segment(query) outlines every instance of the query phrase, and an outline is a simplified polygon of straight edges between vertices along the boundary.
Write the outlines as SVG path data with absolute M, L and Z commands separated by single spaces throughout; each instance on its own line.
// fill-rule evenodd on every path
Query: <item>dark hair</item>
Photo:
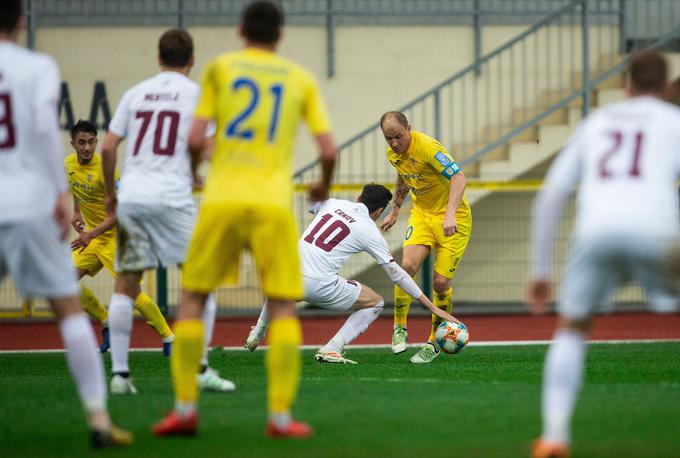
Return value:
M 396 111 L 388 111 L 381 116 L 380 121 L 380 127 L 382 128 L 384 121 L 388 118 L 394 118 L 398 123 L 404 127 L 408 127 L 409 123 L 406 117 L 403 113 Z
M 158 46 L 159 57 L 162 65 L 172 68 L 181 68 L 188 65 L 193 55 L 194 49 L 192 37 L 187 31 L 179 28 L 174 28 L 166 31 L 159 39 Z
M 359 198 L 359 201 L 365 205 L 371 213 L 380 208 L 386 208 L 392 198 L 392 194 L 388 189 L 381 185 L 375 184 L 365 185 Z
M 11 32 L 16 28 L 23 11 L 22 0 L 2 0 L 0 3 L 0 31 L 7 32 Z
M 662 92 L 666 87 L 668 75 L 668 67 L 665 59 L 659 52 L 652 50 L 645 50 L 634 55 L 631 60 L 628 70 L 629 84 L 633 91 L 637 93 L 655 93 Z
M 74 139 L 79 132 L 90 133 L 97 137 L 97 130 L 95 125 L 91 122 L 87 120 L 79 120 L 71 129 L 71 138 Z
M 244 8 L 242 15 L 242 23 L 243 33 L 247 40 L 257 43 L 269 44 L 273 44 L 279 39 L 284 21 L 283 13 L 279 6 L 270 1 L 253 1 Z

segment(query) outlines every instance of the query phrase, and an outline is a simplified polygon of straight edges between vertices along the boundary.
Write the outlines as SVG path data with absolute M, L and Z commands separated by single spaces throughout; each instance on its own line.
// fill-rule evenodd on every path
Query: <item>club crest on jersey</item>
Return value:
M 88 174 L 87 177 L 87 181 L 90 182 L 92 181 L 92 174 Z
M 448 156 L 441 151 L 438 151 L 435 155 L 435 159 L 444 167 L 446 167 L 453 162 Z

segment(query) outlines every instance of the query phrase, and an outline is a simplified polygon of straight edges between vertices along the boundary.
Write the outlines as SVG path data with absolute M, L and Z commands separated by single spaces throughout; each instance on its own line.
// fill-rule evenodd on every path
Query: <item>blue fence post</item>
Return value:
M 481 43 L 482 39 L 481 34 L 481 17 L 480 4 L 479 0 L 475 0 L 474 3 L 473 21 L 474 39 L 474 51 L 475 73 L 476 77 L 481 75 L 481 67 L 479 64 L 481 57 L 482 51 L 482 47 Z
M 186 28 L 186 17 L 185 13 L 186 5 L 185 0 L 177 0 L 179 1 L 178 6 L 178 27 L 182 29 Z
M 32 0 L 27 0 L 27 20 L 28 24 L 27 31 L 27 42 L 29 49 L 34 50 L 36 45 L 36 3 Z
M 620 40 L 619 52 L 622 54 L 626 53 L 627 49 L 626 39 L 626 0 L 619 0 L 619 10 L 618 14 L 619 32 L 619 42 Z
M 591 102 L 591 80 L 589 60 L 590 55 L 589 48 L 589 23 L 588 0 L 583 0 L 581 4 L 582 47 L 583 59 L 583 102 L 582 113 L 584 118 L 588 114 Z
M 168 316 L 168 290 L 167 269 L 163 267 L 159 266 L 156 272 L 156 301 L 160 309 L 164 316 Z
M 335 26 L 333 6 L 333 0 L 327 0 L 326 22 L 327 42 L 327 77 L 332 78 L 335 74 Z

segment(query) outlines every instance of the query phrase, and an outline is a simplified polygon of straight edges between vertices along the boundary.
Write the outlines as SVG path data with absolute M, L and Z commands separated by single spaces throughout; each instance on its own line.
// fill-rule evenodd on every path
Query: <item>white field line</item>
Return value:
M 550 340 L 533 340 L 529 341 L 497 341 L 471 342 L 468 346 L 473 347 L 500 346 L 517 346 L 546 345 L 550 343 Z M 680 339 L 638 339 L 636 340 L 589 340 L 588 344 L 638 344 L 661 343 L 679 343 Z M 0 354 L 31 353 L 60 353 L 64 351 L 63 349 L 35 349 L 33 350 L 0 350 Z M 366 344 L 362 345 L 349 345 L 345 348 L 350 350 L 361 349 L 387 349 L 392 346 L 389 344 Z M 155 347 L 153 348 L 134 348 L 130 351 L 139 352 L 156 352 L 161 353 L 161 347 Z M 234 346 L 224 347 L 216 346 L 212 349 L 220 348 L 226 351 L 247 351 L 243 346 Z M 304 345 L 300 348 L 307 350 L 320 348 L 320 345 Z M 407 344 L 408 348 L 415 348 L 420 347 L 422 343 L 416 344 Z M 260 346 L 258 350 L 266 350 L 268 346 Z

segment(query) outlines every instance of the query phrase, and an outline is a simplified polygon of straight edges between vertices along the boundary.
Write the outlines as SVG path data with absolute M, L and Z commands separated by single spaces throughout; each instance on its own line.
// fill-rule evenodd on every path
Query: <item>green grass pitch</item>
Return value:
M 265 457 L 412 457 L 417 456 L 528 457 L 531 439 L 539 433 L 540 382 L 546 346 L 507 346 L 499 347 L 472 347 L 455 356 L 443 355 L 432 365 L 414 366 L 407 361 L 416 348 L 394 357 L 387 349 L 350 349 L 347 355 L 360 363 L 356 366 L 322 365 L 313 361 L 313 351 L 304 351 L 302 380 L 294 415 L 313 424 L 318 433 L 308 441 L 268 440 L 263 437 L 265 410 L 264 352 L 211 351 L 211 365 L 236 382 L 238 391 L 230 394 L 203 393 L 200 402 L 200 435 L 195 438 L 153 438 L 148 427 L 173 405 L 168 360 L 155 353 L 136 352 L 131 355 L 131 366 L 139 395 L 132 397 L 110 397 L 110 408 L 116 421 L 134 432 L 136 441 L 131 449 L 104 452 L 100 455 L 159 457 L 182 456 Z M 585 387 L 579 400 L 575 417 L 573 456 L 594 457 L 640 456 L 651 457 L 680 456 L 680 343 L 651 344 L 596 344 L 589 347 Z M 67 372 L 63 354 L 1 354 L 0 359 L 0 456 L 83 456 L 89 452 L 85 426 L 74 388 Z

